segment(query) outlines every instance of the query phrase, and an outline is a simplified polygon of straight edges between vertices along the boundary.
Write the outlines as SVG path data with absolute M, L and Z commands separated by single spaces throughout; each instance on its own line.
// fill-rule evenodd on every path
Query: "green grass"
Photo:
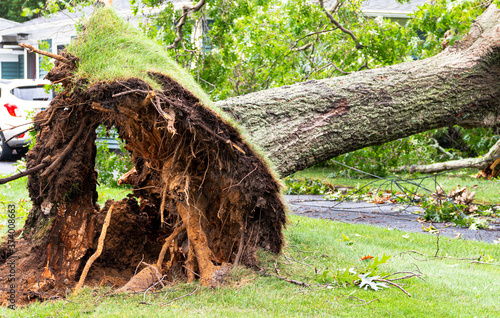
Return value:
M 467 187 L 470 191 L 476 191 L 475 201 L 484 204 L 496 204 L 500 203 L 500 179 L 484 180 L 486 179 L 476 179 L 470 176 L 478 172 L 473 170 L 461 170 L 459 173 L 453 173 L 441 174 L 436 177 L 437 182 L 448 194 L 450 190 L 456 189 L 458 185 Z M 374 178 L 352 179 L 341 177 L 332 178 L 328 176 L 332 173 L 332 168 L 322 168 L 314 167 L 295 173 L 294 177 L 298 179 L 302 179 L 306 178 L 320 180 L 338 186 L 356 187 L 358 188 L 373 182 L 369 187 L 374 188 L 380 187 L 384 180 L 378 181 Z M 427 178 L 422 182 L 422 186 L 432 191 L 435 191 L 435 181 L 431 178 Z M 418 176 L 406 175 L 408 176 L 400 176 L 401 179 L 414 178 L 418 178 Z M 406 183 L 402 183 L 413 191 L 417 188 Z M 421 194 L 428 193 L 424 191 L 421 190 L 417 191 Z M 393 186 L 395 192 L 400 190 Z M 385 185 L 380 189 L 387 189 Z M 415 180 L 418 184 L 421 180 Z
M 4 310 L 3 314 L 8 317 L 163 317 L 167 316 L 180 317 L 266 317 L 270 316 L 281 317 L 365 317 L 500 317 L 497 313 L 500 282 L 495 278 L 500 277 L 500 250 L 496 245 L 479 242 L 465 241 L 441 237 L 439 255 L 451 258 L 440 259 L 417 260 L 402 252 L 412 250 L 432 256 L 436 253 L 436 236 L 410 233 L 364 225 L 356 225 L 289 215 L 289 222 L 285 232 L 287 244 L 283 255 L 277 256 L 260 251 L 261 266 L 272 272 L 275 260 L 283 276 L 316 285 L 314 270 L 346 268 L 362 265 L 361 257 L 368 254 L 373 256 L 385 254 L 392 255 L 387 264 L 381 265 L 380 270 L 388 272 L 420 270 L 424 275 L 425 282 L 412 278 L 404 282 L 404 287 L 413 297 L 408 297 L 396 288 L 384 289 L 376 292 L 353 287 L 328 289 L 318 286 L 306 289 L 272 277 L 262 276 L 247 268 L 240 267 L 232 273 L 229 285 L 213 289 L 202 287 L 193 295 L 168 304 L 170 300 L 187 294 L 198 285 L 179 282 L 169 285 L 160 293 L 146 295 L 146 301 L 152 305 L 139 304 L 143 299 L 143 295 L 103 297 L 96 302 L 99 297 L 109 292 L 109 287 L 85 288 L 79 296 L 68 296 L 68 300 L 46 301 L 13 311 Z M 9 183 L 10 189 L 5 185 L 0 186 L 4 205 L 7 201 L 16 202 L 27 198 L 26 178 Z M 123 189 L 99 188 L 101 203 L 110 198 L 119 199 L 126 195 Z M 493 258 L 492 264 L 480 264 L 455 258 L 482 258 L 483 256 Z M 340 241 L 344 234 L 354 241 L 351 246 Z M 366 305 L 352 296 L 367 301 L 378 300 Z
M 406 237 L 404 232 L 363 225 L 355 225 L 295 216 L 290 216 L 286 232 L 287 246 L 284 250 L 284 256 L 276 256 L 260 252 L 261 265 L 271 272 L 275 259 L 283 276 L 314 284 L 314 266 L 321 270 L 327 267 L 334 269 L 361 265 L 360 257 L 367 254 L 374 255 L 388 254 L 394 256 L 380 268 L 387 272 L 404 271 L 413 271 L 418 267 L 424 275 L 425 282 L 414 278 L 404 281 L 404 287 L 413 297 L 408 297 L 396 288 L 384 289 L 377 292 L 353 287 L 328 289 L 317 286 L 303 288 L 272 277 L 261 276 L 246 268 L 239 268 L 234 272 L 229 285 L 213 289 L 202 287 L 193 295 L 168 304 L 170 300 L 186 294 L 195 289 L 197 285 L 180 283 L 168 285 L 162 293 L 146 295 L 145 300 L 153 305 L 138 304 L 143 300 L 143 295 L 106 297 L 96 300 L 111 290 L 105 287 L 85 289 L 79 296 L 71 296 L 66 300 L 51 301 L 34 304 L 26 308 L 4 313 L 12 317 L 32 316 L 37 317 L 53 316 L 62 317 L 229 317 L 385 317 L 498 317 L 498 294 L 500 290 L 500 269 L 498 265 L 478 264 L 452 259 L 436 259 L 425 261 L 418 261 L 407 255 L 396 255 L 410 249 L 429 255 L 435 255 L 436 237 L 410 232 Z M 441 238 L 439 255 L 460 258 L 476 258 L 483 254 L 491 256 L 497 264 L 500 257 L 500 251 L 496 245 Z M 338 241 L 344 234 L 355 240 L 351 246 Z M 350 295 L 366 301 L 379 299 L 367 305 L 357 306 L 362 303 Z M 300 264 L 294 259 L 309 266 Z

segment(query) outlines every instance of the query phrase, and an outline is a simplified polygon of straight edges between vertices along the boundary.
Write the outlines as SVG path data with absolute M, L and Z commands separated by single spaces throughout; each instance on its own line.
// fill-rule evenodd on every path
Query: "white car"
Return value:
M 0 80 L 0 160 L 10 160 L 13 152 L 14 148 L 18 154 L 25 154 L 29 145 L 27 129 L 31 127 L 31 122 L 34 114 L 49 107 L 50 100 L 55 96 L 52 90 L 47 92 L 44 86 L 50 84 L 50 81 L 44 80 Z

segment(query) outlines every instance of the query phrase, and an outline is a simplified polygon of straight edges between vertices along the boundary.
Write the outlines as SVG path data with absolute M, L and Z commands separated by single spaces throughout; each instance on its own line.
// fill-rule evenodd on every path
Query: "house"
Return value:
M 394 0 L 366 0 L 361 7 L 362 12 L 369 17 L 376 17 L 381 16 L 386 18 L 390 18 L 392 21 L 397 22 L 402 25 L 405 25 L 407 21 L 411 18 L 411 14 L 428 0 L 411 0 L 410 3 L 404 3 L 402 4 L 398 3 Z
M 81 19 L 92 14 L 96 6 L 88 6 L 76 10 L 72 12 L 64 10 L 50 17 L 41 17 L 33 19 L 23 23 L 19 23 L 3 19 L 0 20 L 0 79 L 13 79 L 18 78 L 30 79 L 43 78 L 46 73 L 41 66 L 41 59 L 39 55 L 35 53 L 30 53 L 18 46 L 18 43 L 25 43 L 53 53 L 59 53 L 66 47 L 77 34 L 75 26 Z M 133 24 L 137 24 L 137 17 L 133 15 L 129 0 L 108 0 L 116 10 L 119 15 Z M 171 1 L 176 6 L 181 6 L 191 2 L 175 0 Z
M 2 38 L 0 45 L 0 61 L 3 61 L 0 64 L 0 74 L 4 73 L 11 78 L 19 78 L 19 69 L 22 68 L 19 64 L 20 59 L 16 51 L 18 51 L 17 40 L 15 37 L 8 37 Z M 0 32 L 3 30 L 13 28 L 21 24 L 20 23 L 1 18 L 0 19 Z
M 35 53 L 30 53 L 19 47 L 17 43 L 26 43 L 53 53 L 60 53 L 76 34 L 75 26 L 80 19 L 91 14 L 95 7 L 84 7 L 71 12 L 65 10 L 48 18 L 44 17 L 33 19 L 23 23 L 7 24 L 0 20 L 0 79 L 8 79 L 23 78 L 28 79 L 43 78 L 47 72 L 41 69 L 41 58 Z M 126 18 L 132 18 L 129 0 L 115 0 L 113 5 L 119 14 Z

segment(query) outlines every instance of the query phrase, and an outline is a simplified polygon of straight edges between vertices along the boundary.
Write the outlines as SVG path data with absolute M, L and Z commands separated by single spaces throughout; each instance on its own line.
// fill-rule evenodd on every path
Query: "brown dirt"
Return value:
M 163 246 L 167 252 L 158 267 L 166 277 L 183 276 L 190 280 L 200 277 L 203 284 L 217 284 L 234 261 L 250 266 L 257 264 L 255 253 L 258 246 L 279 254 L 283 244 L 282 229 L 286 220 L 279 185 L 263 161 L 241 137 L 237 130 L 212 111 L 202 105 L 197 98 L 178 83 L 163 74 L 150 73 L 163 86 L 161 91 L 155 90 L 142 80 L 134 78 L 88 85 L 84 79 L 72 78 L 72 72 L 77 64 L 77 58 L 64 54 L 73 64 L 58 62 L 48 76 L 51 81 L 63 83 L 64 89 L 51 103 L 51 107 L 35 116 L 35 128 L 38 132 L 36 146 L 27 154 L 27 167 L 32 168 L 45 161 L 47 167 L 29 177 L 28 187 L 33 206 L 26 223 L 24 238 L 13 257 L 18 259 L 18 290 L 29 293 L 17 297 L 26 302 L 33 295 L 39 298 L 55 295 L 64 296 L 77 281 L 86 261 L 97 247 L 97 241 L 105 214 L 113 202 L 108 202 L 101 210 L 97 204 L 97 175 L 94 169 L 96 151 L 95 142 L 97 125 L 114 126 L 123 140 L 135 166 L 120 182 L 132 184 L 134 195 L 114 203 L 114 208 L 103 251 L 89 272 L 88 282 L 121 285 L 132 276 L 139 263 L 156 264 Z M 165 244 L 165 239 L 178 228 L 183 226 L 187 229 Z M 0 276 L 4 280 L 9 267 L 0 266 Z M 8 295 L 3 291 L 0 296 L 4 303 Z

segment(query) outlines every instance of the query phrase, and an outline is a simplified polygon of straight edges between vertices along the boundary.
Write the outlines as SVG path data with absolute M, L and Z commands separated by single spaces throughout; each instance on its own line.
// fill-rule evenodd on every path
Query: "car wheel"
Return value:
M 12 155 L 12 150 L 13 150 L 6 142 L 6 140 L 2 132 L 0 132 L 0 161 L 9 160 L 11 159 Z
M 28 147 L 24 147 L 22 148 L 16 148 L 16 151 L 19 157 L 21 158 L 25 156 L 29 150 L 29 148 Z

